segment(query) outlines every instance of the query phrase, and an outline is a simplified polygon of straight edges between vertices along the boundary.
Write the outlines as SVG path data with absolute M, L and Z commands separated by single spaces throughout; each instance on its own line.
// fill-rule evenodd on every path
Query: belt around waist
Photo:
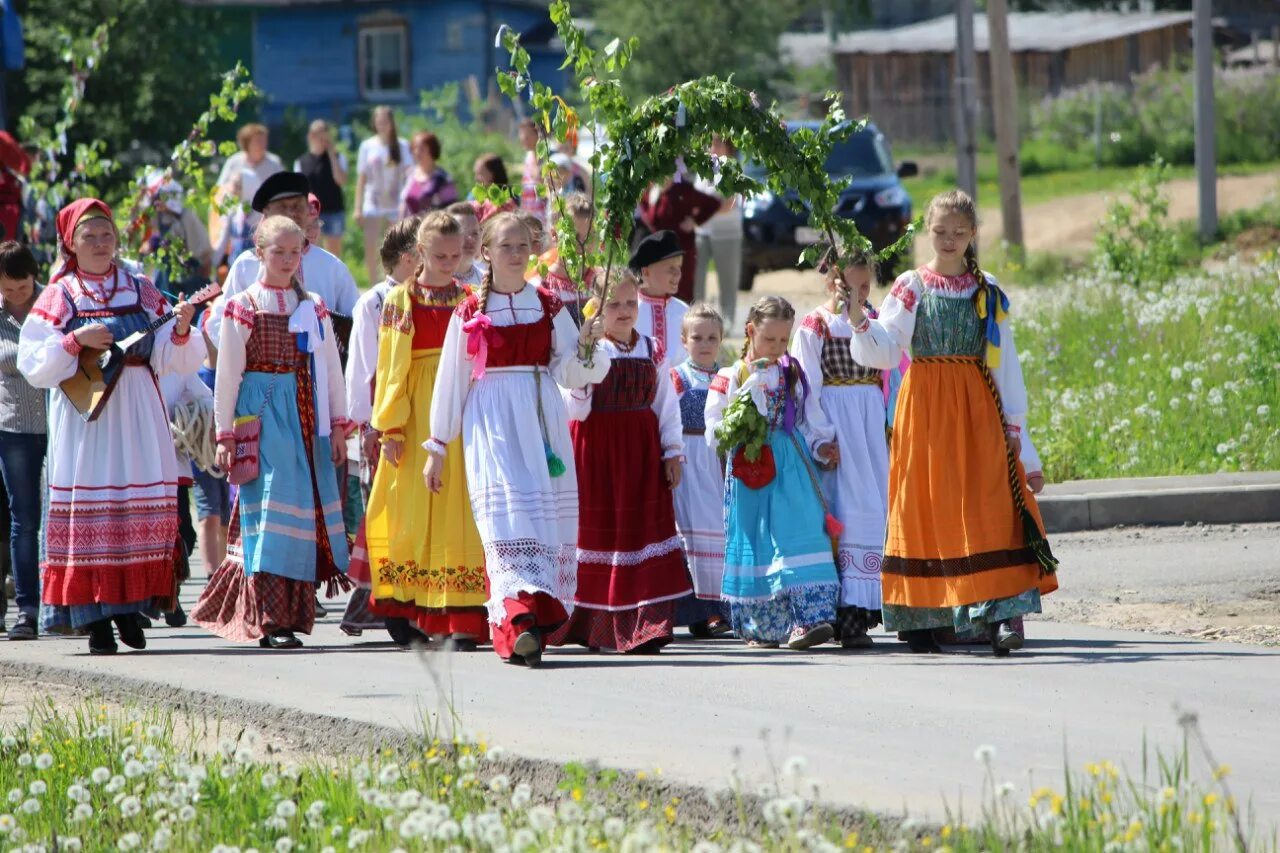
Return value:
M 919 356 L 912 359 L 913 364 L 919 363 L 928 364 L 932 363 L 943 364 L 982 364 L 982 359 L 977 356 L 940 355 L 938 356 Z
M 133 355 L 126 355 L 123 362 L 124 366 L 135 366 L 150 367 L 150 360 L 148 357 Z
M 256 372 L 280 374 L 291 373 L 295 372 L 298 368 L 298 364 L 262 363 L 248 363 L 245 368 L 246 372 Z
M 881 377 L 872 375 L 868 376 L 842 378 L 835 378 L 828 380 L 824 380 L 824 386 L 833 387 L 846 387 L 864 385 L 870 386 L 874 385 L 877 386 L 881 384 Z
M 694 429 L 684 429 L 682 431 L 684 435 L 697 436 L 705 436 L 705 429 L 696 430 Z
M 540 372 L 545 374 L 549 370 L 547 366 L 541 365 L 518 365 L 510 366 L 486 367 L 486 375 L 493 374 L 521 374 L 519 373 L 531 374 Z

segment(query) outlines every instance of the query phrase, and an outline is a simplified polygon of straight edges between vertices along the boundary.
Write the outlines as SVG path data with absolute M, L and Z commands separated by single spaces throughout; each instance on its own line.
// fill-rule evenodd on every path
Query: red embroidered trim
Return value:
M 317 319 L 321 321 L 331 316 L 331 312 L 324 303 L 322 298 L 318 296 L 314 296 L 310 297 L 316 302 Z
M 251 330 L 254 326 L 254 311 L 236 301 L 232 300 L 227 302 L 224 311 L 224 317 L 228 318 L 240 323 Z
M 666 326 L 666 300 L 655 304 L 651 303 L 653 330 L 653 336 L 657 345 L 657 361 L 665 359 L 667 345 Z
M 913 312 L 917 299 L 917 295 L 910 287 L 906 279 L 901 279 L 893 286 L 889 295 L 899 300 L 908 312 Z
M 926 267 L 922 267 L 918 271 L 925 284 L 932 289 L 955 293 L 962 293 L 972 290 L 978 285 L 972 273 L 966 272 L 958 276 L 946 276 Z
M 84 347 L 78 340 L 73 333 L 68 333 L 62 336 L 61 344 L 62 348 L 69 354 L 73 356 L 78 356 Z
M 179 334 L 175 328 L 171 333 L 171 341 L 176 345 L 185 345 L 189 340 L 191 336 L 191 327 L 188 327 L 188 329 L 185 333 Z
M 553 319 L 564 308 L 564 303 L 556 293 L 547 288 L 539 286 L 536 289 L 541 299 L 543 306 L 545 312 Z
M 169 304 L 165 298 L 149 279 L 143 276 L 132 276 L 134 281 L 139 290 L 140 301 L 144 309 L 158 316 L 166 312 Z
M 729 380 L 726 376 L 718 374 L 710 383 L 709 388 L 713 392 L 724 394 L 728 392 Z
M 806 315 L 802 322 L 802 327 L 811 331 L 817 334 L 824 339 L 829 336 L 829 332 L 827 324 L 816 310 Z
M 220 442 L 224 440 L 234 440 L 235 435 L 233 431 L 222 431 L 215 434 L 215 441 Z
M 678 395 L 683 393 L 687 390 L 684 386 L 683 381 L 677 369 L 671 368 L 670 374 L 675 390 Z
M 1012 423 L 1005 425 L 1005 432 L 1015 434 L 1020 434 L 1022 428 L 1017 425 Z
M 61 325 L 69 311 L 68 297 L 61 284 L 52 284 L 43 290 L 30 312 L 44 319 L 56 327 Z
M 864 317 L 863 321 L 854 327 L 854 333 L 864 333 L 870 328 L 870 320 L 868 317 Z

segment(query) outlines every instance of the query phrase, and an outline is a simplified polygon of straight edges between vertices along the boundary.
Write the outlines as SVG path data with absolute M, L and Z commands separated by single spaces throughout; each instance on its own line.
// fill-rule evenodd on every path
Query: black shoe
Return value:
M 14 624 L 9 630 L 7 636 L 10 641 L 21 641 L 34 640 L 38 638 L 38 629 L 35 617 L 27 613 L 20 613 Z
M 990 626 L 990 641 L 993 652 L 996 657 L 1006 657 L 1014 650 L 1018 650 L 1023 647 L 1024 639 L 1022 635 L 1014 629 L 1008 621 L 1002 621 Z
M 397 646 L 404 650 L 408 650 L 418 647 L 425 647 L 429 645 L 429 639 L 418 630 L 416 626 L 406 618 L 400 617 L 387 617 L 384 622 L 388 633 Z
M 444 644 L 444 649 L 460 652 L 471 652 L 477 650 L 478 644 L 476 640 L 466 637 L 461 637 L 457 638 L 451 637 L 446 640 Z
M 702 640 L 711 639 L 713 635 L 709 622 L 705 620 L 692 623 L 688 626 L 688 631 L 692 638 Z
M 178 628 L 186 626 L 189 618 L 180 604 L 172 611 L 164 614 L 164 618 L 166 623 L 169 627 Z
M 142 619 L 138 614 L 127 614 L 127 615 L 112 617 L 121 642 L 131 648 L 138 650 L 145 649 L 146 641 Z M 146 623 L 150 625 L 150 619 Z
M 518 656 L 522 659 L 526 667 L 535 668 L 541 664 L 542 650 L 540 632 L 536 627 L 531 627 L 520 634 L 516 639 L 513 645 L 513 657 Z
M 935 640 L 931 629 L 902 632 L 910 652 L 918 654 L 935 654 L 942 653 L 942 649 Z
M 649 640 L 629 650 L 626 654 L 639 655 L 655 655 L 660 653 L 663 648 L 670 642 L 670 637 L 661 637 Z
M 267 636 L 260 638 L 259 643 L 260 647 L 277 650 L 292 649 L 301 648 L 303 644 L 292 632 L 286 630 L 284 631 L 276 631 Z
M 148 617 L 140 613 L 135 615 L 135 620 L 142 629 L 149 629 L 153 627 L 153 621 Z
M 91 655 L 112 655 L 117 653 L 118 649 L 112 627 L 111 619 L 102 619 L 87 626 L 89 651 Z
M 316 595 L 314 605 L 314 614 L 316 619 L 320 619 L 325 617 L 328 615 L 328 611 L 321 602 L 318 596 Z

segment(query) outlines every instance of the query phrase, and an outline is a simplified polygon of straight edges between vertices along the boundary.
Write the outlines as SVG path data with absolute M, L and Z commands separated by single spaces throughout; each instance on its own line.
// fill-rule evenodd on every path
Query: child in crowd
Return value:
M 695 595 L 680 600 L 677 610 L 677 625 L 688 625 L 691 635 L 701 640 L 729 632 L 728 609 L 721 601 L 724 567 L 725 538 L 724 521 L 724 477 L 722 465 L 714 444 L 707 441 L 704 415 L 709 386 L 720 368 L 718 360 L 724 333 L 724 320 L 716 310 L 706 303 L 696 303 L 684 316 L 681 329 L 681 340 L 690 357 L 670 371 L 681 415 L 686 459 L 680 482 L 673 495 L 676 523 Z
M 348 550 L 335 467 L 344 464 L 350 423 L 346 416 L 346 396 L 336 341 L 327 308 L 319 298 L 303 289 L 297 277 L 305 240 L 302 228 L 285 216 L 267 216 L 257 229 L 255 238 L 260 280 L 226 299 L 214 393 L 218 467 L 242 474 L 225 560 L 212 574 L 192 614 L 192 620 L 221 637 L 240 642 L 256 640 L 266 649 L 293 649 L 302 645 L 295 633 L 310 633 L 315 619 L 315 585 L 326 584 L 331 595 L 347 583 Z M 233 466 L 239 442 L 246 443 L 240 459 L 256 458 L 256 471 Z
M 415 237 L 420 266 L 389 292 L 382 314 L 372 421 L 380 436 L 383 461 L 376 473 L 364 526 L 372 586 L 371 611 L 385 617 L 391 637 L 404 646 L 416 631 L 459 648 L 473 649 L 478 642 L 487 642 L 489 633 L 485 616 L 486 586 L 483 548 L 468 499 L 461 442 L 455 440 L 445 462 L 445 487 L 433 495 L 421 475 L 429 453 L 423 446 L 430 436 L 428 419 L 445 335 L 455 309 L 470 293 L 452 278 L 462 252 L 461 228 L 450 214 L 439 210 L 424 217 Z
M 673 365 L 683 363 L 687 356 L 681 337 L 683 318 L 688 309 L 688 304 L 675 296 L 680 284 L 684 253 L 675 234 L 670 231 L 659 231 L 645 237 L 637 247 L 630 260 L 629 266 L 640 278 L 640 313 L 636 323 L 639 334 L 654 338 L 660 355 Z
M 539 257 L 540 264 L 547 264 L 546 276 L 539 277 L 536 272 L 530 280 L 533 284 L 545 287 L 558 296 L 577 324 L 582 323 L 582 306 L 595 281 L 596 270 L 592 268 L 586 269 L 581 289 L 569 276 L 558 245 L 554 245 Z M 592 251 L 591 238 L 591 228 L 593 221 L 593 207 L 587 196 L 576 192 L 564 200 L 564 211 L 572 220 L 579 250 Z M 553 224 L 552 234 L 560 237 L 555 226 L 561 214 L 559 206 L 552 210 Z
M 431 402 L 431 438 L 424 444 L 430 455 L 423 470 L 429 486 L 437 495 L 447 485 L 457 489 L 458 468 L 448 468 L 449 455 L 463 454 L 470 502 L 483 546 L 490 589 L 487 607 L 495 651 L 511 663 L 539 666 L 547 635 L 568 620 L 576 588 L 578 523 L 577 478 L 572 455 L 567 413 L 558 386 L 578 389 L 605 379 L 611 359 L 598 344 L 604 323 L 598 316 L 578 331 L 554 293 L 527 284 L 523 277 L 532 246 L 528 229 L 514 213 L 497 213 L 483 224 L 481 246 L 489 268 L 478 292 L 464 300 L 450 320 Z
M 860 313 L 865 307 L 875 273 L 875 262 L 856 250 L 840 257 L 833 249 L 825 263 L 826 302 L 805 316 L 792 341 L 792 351 L 808 379 L 810 392 L 832 424 L 841 454 L 841 465 L 821 475 L 831 511 L 844 529 L 837 546 L 837 566 L 840 574 L 841 590 L 837 613 L 836 638 L 844 648 L 862 648 L 872 644 L 867 631 L 881 622 L 881 566 L 887 509 L 888 467 L 885 397 L 881 370 L 857 363 L 849 352 L 853 329 L 849 319 L 850 306 Z
M 1011 326 L 1007 321 L 1008 300 L 992 278 L 978 267 L 976 255 L 977 217 L 973 199 L 957 190 L 934 197 L 925 217 L 934 257 L 927 265 L 899 276 L 876 319 L 865 318 L 857 305 L 849 308 L 853 327 L 852 356 L 860 363 L 888 369 L 897 365 L 903 351 L 909 348 L 913 359 L 900 391 L 890 461 L 888 529 L 883 567 L 885 628 L 903 632 L 913 652 L 939 652 L 934 629 L 953 629 L 957 635 L 986 635 L 997 657 L 1022 647 L 1023 636 L 1013 619 L 1041 610 L 1041 596 L 1056 589 L 1056 563 L 1044 534 L 1039 512 L 1019 460 L 1027 408 L 1026 393 Z
M 683 443 L 680 413 L 665 363 L 657 353 L 654 341 L 635 332 L 639 284 L 628 270 L 612 277 L 599 309 L 604 319 L 604 339 L 599 346 L 609 357 L 610 369 L 600 382 L 567 393 L 579 490 L 578 579 L 574 610 L 567 623 L 551 640 L 557 644 L 566 643 L 645 654 L 656 653 L 672 639 L 676 600 L 689 595 L 690 587 L 676 530 L 671 491 L 680 484 Z
M 394 287 L 412 279 L 419 265 L 417 230 L 422 218 L 415 216 L 397 222 L 389 228 L 380 248 L 380 260 L 387 277 L 361 296 L 353 312 L 353 324 L 346 378 L 350 420 L 356 425 L 359 435 L 361 487 L 367 492 L 371 487 L 381 453 L 380 434 L 372 425 L 375 377 L 379 361 L 379 342 L 384 304 L 387 296 Z M 358 636 L 364 631 L 382 628 L 385 620 L 368 610 L 371 580 L 363 521 L 355 539 L 348 576 L 356 584 L 343 617 L 340 629 L 352 636 Z
M 480 223 L 475 206 L 470 202 L 463 201 L 451 205 L 445 210 L 457 220 L 461 230 L 462 244 L 462 253 L 458 269 L 454 272 L 454 278 L 459 284 L 476 288 L 480 284 L 485 268 L 478 258 Z
M 832 539 L 839 536 L 838 522 L 826 511 L 813 456 L 825 467 L 835 467 L 842 460 L 834 431 L 809 387 L 809 379 L 787 349 L 794 322 L 794 308 L 780 297 L 762 297 L 749 310 L 741 361 L 720 371 L 710 386 L 705 414 L 707 440 L 728 457 L 725 527 L 726 549 L 722 597 L 730 603 L 733 630 L 752 647 L 775 648 L 784 642 L 793 650 L 807 649 L 832 639 L 840 582 L 832 554 Z

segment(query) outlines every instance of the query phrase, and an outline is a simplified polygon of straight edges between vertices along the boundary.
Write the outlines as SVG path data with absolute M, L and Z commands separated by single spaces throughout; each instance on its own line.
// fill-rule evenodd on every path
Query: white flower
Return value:
M 8 835 L 17 825 L 16 819 L 10 814 L 0 814 L 0 835 Z
M 1015 787 L 1013 783 L 1007 781 L 1000 784 L 997 789 L 997 794 L 1002 798 L 1006 798 L 1013 794 Z
M 290 853 L 294 847 L 294 841 L 288 836 L 278 839 L 275 845 L 275 849 L 276 853 Z
M 41 753 L 35 760 L 35 765 L 38 770 L 46 770 L 53 766 L 53 758 L 51 754 L 47 753 Z
M 95 731 L 94 736 L 99 739 L 105 739 L 109 737 L 111 733 L 110 728 L 105 725 L 100 725 Z
M 22 812 L 29 814 L 35 814 L 41 811 L 41 807 L 40 802 L 33 798 L 23 802 L 20 808 Z
M 117 846 L 119 850 L 127 851 L 137 849 L 142 844 L 141 836 L 135 832 L 130 832 L 120 837 L 117 841 Z
M 89 802 L 91 798 L 91 794 L 86 788 L 79 784 L 72 784 L 67 791 L 67 797 L 72 801 L 78 803 L 84 803 Z
M 417 808 L 421 801 L 422 797 L 418 791 L 414 790 L 406 790 L 399 795 L 396 802 L 397 808 L 404 810 L 411 810 Z
M 257 731 L 251 728 L 246 728 L 242 734 L 241 738 L 242 742 L 246 744 L 251 748 L 255 748 L 261 743 L 261 737 Z
M 236 744 L 232 739 L 224 737 L 219 742 L 219 749 L 222 754 L 227 757 L 233 756 L 236 750 Z
M 24 791 L 20 788 L 10 789 L 7 795 L 8 802 L 15 805 L 21 802 L 24 797 Z
M 296 803 L 290 799 L 281 800 L 277 805 L 275 811 L 277 816 L 286 820 L 291 819 L 297 815 L 298 809 Z
M 499 774 L 491 779 L 488 784 L 490 791 L 497 793 L 503 793 L 510 788 L 510 778 L 503 774 Z
M 1181 380 L 1183 376 L 1183 372 L 1182 368 L 1178 366 L 1173 366 L 1170 371 L 1170 376 L 1173 381 L 1177 381 Z
M 59 839 L 60 849 L 67 851 L 69 853 L 79 853 L 83 848 L 82 840 L 78 837 L 72 836 L 66 836 Z
M 786 760 L 783 767 L 783 775 L 795 778 L 803 776 L 807 768 L 807 761 L 803 756 L 797 755 L 793 755 Z
M 995 747 L 988 744 L 979 746 L 975 751 L 974 756 L 976 762 L 982 764 L 988 764 L 994 759 L 996 752 Z
M 700 841 L 692 847 L 691 853 L 721 853 L 722 849 L 719 845 L 709 841 Z
M 517 829 L 513 832 L 511 842 L 513 849 L 519 851 L 523 851 L 537 844 L 537 836 L 533 831 L 526 827 L 522 827 Z
M 125 786 L 125 781 L 124 777 L 117 774 L 111 777 L 104 788 L 105 792 L 113 794 L 123 790 Z
M 549 807 L 542 805 L 529 808 L 528 815 L 528 823 L 532 828 L 541 833 L 549 832 L 555 826 L 555 814 Z
M 307 811 L 307 815 L 311 817 L 318 817 L 322 816 L 327 806 L 327 802 L 320 800 L 316 800 L 309 805 Z
M 93 816 L 94 810 L 90 805 L 82 803 L 75 806 L 72 815 L 72 822 L 81 822 L 87 820 Z
M 0 748 L 8 750 L 16 748 L 17 744 L 16 738 L 10 735 L 5 735 L 0 740 Z
M 1263 404 L 1257 407 L 1256 412 L 1258 416 L 1265 418 L 1269 416 L 1271 409 L 1269 405 Z
M 1196 391 L 1200 391 L 1203 387 L 1203 379 L 1199 377 L 1192 378 L 1191 385 L 1192 389 Z
M 18 758 L 18 763 L 20 767 L 27 767 L 32 765 L 33 759 L 29 753 L 22 753 Z
M 120 802 L 120 809 L 123 816 L 127 818 L 133 817 L 141 812 L 141 804 L 138 798 L 134 796 L 129 796 Z
M 157 725 L 153 724 L 147 727 L 147 736 L 151 739 L 158 739 L 162 737 L 164 733 L 162 728 Z
M 172 842 L 173 834 L 171 830 L 167 827 L 162 826 L 154 832 L 151 842 L 151 849 L 154 851 L 163 851 L 168 849 Z
M 622 819 L 615 817 L 610 817 L 604 822 L 603 831 L 606 838 L 612 840 L 616 840 L 622 837 L 626 832 L 626 824 Z
M 249 764 L 253 762 L 253 753 L 251 749 L 247 747 L 241 747 L 234 753 L 234 759 L 237 764 Z
M 493 762 L 499 762 L 505 757 L 506 751 L 503 747 L 495 745 L 489 748 L 486 754 L 486 760 Z
M 132 779 L 137 778 L 145 774 L 146 770 L 145 766 L 139 761 L 135 759 L 131 759 L 125 764 L 124 771 L 124 776 L 128 779 Z
M 380 785 L 387 786 L 393 785 L 399 780 L 401 775 L 398 765 L 394 764 L 389 764 L 382 768 L 378 777 Z
M 265 772 L 261 779 L 261 783 L 264 788 L 274 788 L 278 783 L 278 778 L 273 772 Z
M 47 783 L 42 780 L 34 780 L 29 787 L 29 793 L 34 797 L 39 797 L 44 795 L 47 791 Z
M 1225 443 L 1220 443 L 1215 447 L 1217 455 L 1225 455 L 1230 452 L 1230 447 Z
M 469 771 L 474 769 L 478 763 L 476 759 L 473 755 L 465 754 L 458 758 L 457 763 L 458 767 L 463 771 Z
M 195 808 L 190 805 L 185 805 L 178 809 L 177 816 L 180 822 L 189 822 L 195 819 L 197 813 Z

